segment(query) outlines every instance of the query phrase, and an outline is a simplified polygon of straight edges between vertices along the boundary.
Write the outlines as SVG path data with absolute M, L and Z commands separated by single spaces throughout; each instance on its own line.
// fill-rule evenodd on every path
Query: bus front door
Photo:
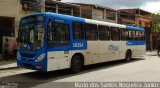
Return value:
M 49 25 L 48 30 L 48 44 L 47 48 L 48 62 L 47 66 L 49 72 L 50 71 L 62 69 L 69 68 L 70 66 L 70 61 L 69 59 L 70 55 L 69 57 L 70 51 L 69 53 L 70 45 L 71 45 L 70 42 L 70 23 L 68 21 L 58 20 L 53 20 L 50 22 L 48 22 L 48 27 Z

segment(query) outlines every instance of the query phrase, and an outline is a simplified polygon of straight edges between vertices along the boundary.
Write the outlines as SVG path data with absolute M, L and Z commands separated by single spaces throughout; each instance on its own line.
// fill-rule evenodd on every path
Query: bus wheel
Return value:
M 71 66 L 71 72 L 73 73 L 77 73 L 81 71 L 82 66 L 82 62 L 79 55 L 75 55 L 72 57 Z
M 132 54 L 130 50 L 127 50 L 125 57 L 125 61 L 130 61 L 132 57 Z

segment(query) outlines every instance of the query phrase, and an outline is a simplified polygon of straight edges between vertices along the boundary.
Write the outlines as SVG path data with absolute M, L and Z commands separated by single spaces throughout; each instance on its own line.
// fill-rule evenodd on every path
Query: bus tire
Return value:
M 82 61 L 80 56 L 79 55 L 75 55 L 72 57 L 71 64 L 71 72 L 73 73 L 77 73 L 81 71 L 82 67 Z
M 125 61 L 127 62 L 131 60 L 132 56 L 132 52 L 129 50 L 127 50 L 125 57 Z

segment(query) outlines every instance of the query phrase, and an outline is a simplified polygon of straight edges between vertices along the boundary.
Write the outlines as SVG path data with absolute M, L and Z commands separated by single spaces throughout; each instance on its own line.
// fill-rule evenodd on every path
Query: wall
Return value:
M 104 7 L 99 7 L 92 4 L 81 4 L 77 3 L 77 5 L 80 5 L 81 11 L 81 17 L 84 18 L 92 19 L 97 20 L 104 21 L 108 22 L 117 23 L 117 12 L 115 11 L 109 10 L 109 12 L 106 6 L 106 8 Z M 111 19 L 107 19 L 110 18 L 111 17 Z M 74 4 L 76 4 L 75 2 Z M 113 19 L 115 20 L 112 20 Z
M 81 11 L 81 17 L 84 18 L 92 19 L 92 6 L 88 5 L 82 5 L 84 4 L 80 5 Z
M 3 40 L 4 35 L 8 35 L 5 37 L 9 36 L 13 38 L 17 38 L 18 36 L 19 23 L 21 18 L 26 15 L 31 13 L 33 12 L 26 11 L 28 12 L 22 11 L 22 5 L 20 4 L 20 0 L 0 0 L 0 15 L 1 27 L 2 27 L 7 28 L 9 26 L 11 26 L 12 25 L 14 33 L 15 34 L 12 34 L 16 36 L 12 36 L 9 34 L 10 35 L 5 34 L 9 32 L 5 32 L 5 28 L 4 31 L 2 28 L 0 29 L 4 32 L 1 32 L 0 41 L 0 53 L 2 53 L 3 49 L 2 50 L 3 45 L 4 39 Z M 14 19 L 12 20 L 6 20 L 8 19 Z M 10 25 L 10 23 L 14 23 L 12 24 Z M 2 23 L 3 21 L 3 25 Z M 8 23 L 9 25 L 7 25 Z M 11 50 L 11 47 L 10 48 Z
M 0 13 L 1 11 L 0 16 L 5 17 L 14 17 L 15 19 L 15 25 L 14 23 L 15 31 L 15 35 L 17 38 L 18 26 L 20 17 L 19 13 L 19 9 L 20 3 L 19 5 L 19 0 L 1 0 L 0 3 Z
M 148 27 L 150 25 L 151 19 L 150 21 L 149 17 L 137 16 L 136 17 L 136 22 L 137 26 L 146 27 Z
M 104 10 L 100 9 L 97 9 L 93 8 L 92 11 L 92 19 L 99 20 L 103 21 L 104 19 Z

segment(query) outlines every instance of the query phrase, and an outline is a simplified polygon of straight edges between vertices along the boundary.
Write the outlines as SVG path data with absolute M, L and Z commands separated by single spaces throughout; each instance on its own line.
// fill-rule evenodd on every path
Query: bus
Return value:
M 45 72 L 57 70 L 70 68 L 73 73 L 80 72 L 83 66 L 99 63 L 124 59 L 124 60 L 128 61 L 132 58 L 141 56 L 145 54 L 146 47 L 145 40 L 145 32 L 143 28 L 136 27 L 134 26 L 130 26 L 113 23 L 94 20 L 77 17 L 48 12 L 42 13 L 35 13 L 24 17 L 20 20 L 18 38 L 18 44 L 19 46 L 17 52 L 17 66 L 20 67 Z

